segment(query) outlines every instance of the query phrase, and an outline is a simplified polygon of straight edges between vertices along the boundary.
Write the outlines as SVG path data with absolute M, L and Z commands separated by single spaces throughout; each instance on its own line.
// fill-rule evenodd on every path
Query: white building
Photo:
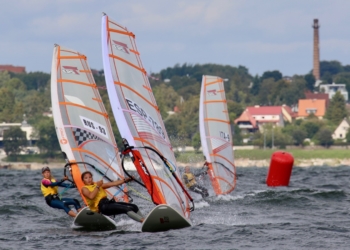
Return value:
M 34 130 L 35 129 L 24 120 L 22 123 L 4 123 L 6 122 L 0 123 L 0 144 L 2 147 L 3 143 L 4 131 L 9 129 L 12 127 L 20 127 L 22 131 L 26 133 L 26 138 L 28 141 L 29 145 L 31 145 L 33 141 L 35 141 L 38 139 L 36 138 L 32 138 L 32 134 Z
M 332 135 L 333 139 L 340 139 L 344 141 L 345 143 L 346 139 L 346 135 L 350 126 L 349 122 L 345 117 L 340 124 L 338 126 Z
M 344 97 L 345 101 L 348 101 L 348 93 L 346 89 L 346 85 L 344 84 L 337 84 L 334 83 L 330 84 L 324 84 L 320 85 L 320 90 L 323 92 L 328 94 L 329 96 L 330 101 L 332 98 L 336 93 L 338 90 Z

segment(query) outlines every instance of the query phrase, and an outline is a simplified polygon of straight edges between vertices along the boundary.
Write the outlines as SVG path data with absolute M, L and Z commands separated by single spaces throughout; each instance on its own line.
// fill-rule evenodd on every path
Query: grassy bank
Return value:
M 44 154 L 31 154 L 25 155 L 9 156 L 2 159 L 3 162 L 26 162 L 30 163 L 33 162 L 46 164 L 51 163 L 65 163 L 65 162 L 61 153 L 57 153 L 59 154 L 56 154 L 52 157 L 50 157 Z
M 301 149 L 281 150 L 277 150 L 265 149 L 267 150 L 259 149 L 255 149 L 251 150 L 236 150 L 234 153 L 235 159 L 239 159 L 262 160 L 269 160 L 274 152 L 279 151 L 284 151 L 289 153 L 293 155 L 294 159 L 307 159 L 305 160 L 312 159 L 346 159 L 350 158 L 350 150 L 346 149 L 319 149 L 309 150 Z M 191 152 L 180 153 L 176 160 L 184 163 L 192 163 L 204 161 L 204 158 L 201 152 L 197 153 Z
M 344 149 L 315 149 L 311 150 L 299 149 L 292 149 L 290 150 L 283 150 L 284 151 L 292 154 L 295 160 L 307 159 L 350 159 L 350 150 Z M 7 157 L 1 160 L 5 162 L 22 162 L 55 163 L 64 163 L 63 156 L 59 153 L 53 157 L 48 157 L 44 155 L 39 154 L 29 155 L 18 155 L 16 160 L 14 157 Z M 236 150 L 234 153 L 235 159 L 263 160 L 269 160 L 274 152 L 282 150 L 274 150 L 252 149 L 254 150 Z M 177 160 L 178 162 L 187 163 L 193 163 L 204 162 L 204 158 L 202 152 L 197 153 L 193 152 L 183 152 L 178 155 Z

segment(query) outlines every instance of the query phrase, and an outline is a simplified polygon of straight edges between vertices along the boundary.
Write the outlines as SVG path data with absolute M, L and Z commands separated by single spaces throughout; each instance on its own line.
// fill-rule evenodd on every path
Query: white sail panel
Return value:
M 66 154 L 66 159 L 71 165 L 73 179 L 77 186 L 79 191 L 84 184 L 81 179 L 81 174 L 85 171 L 91 171 L 96 181 L 102 179 L 106 182 L 124 178 L 124 174 L 120 166 L 120 159 L 117 147 L 108 116 L 104 106 L 85 56 L 73 50 L 55 46 L 53 56 L 51 76 L 51 94 L 53 114 L 56 130 L 62 152 Z M 113 197 L 117 200 L 128 201 L 126 193 L 126 186 L 121 189 L 117 187 L 112 187 L 107 190 L 109 198 Z M 84 201 L 86 199 L 81 195 Z
M 231 126 L 228 113 L 223 81 L 221 78 L 214 76 L 203 76 L 201 90 L 199 115 L 200 133 L 202 148 L 211 176 L 211 180 L 215 191 L 217 195 L 230 193 L 235 188 L 236 182 L 236 170 L 234 164 L 233 146 L 232 139 Z
M 153 93 L 136 47 L 135 36 L 125 28 L 113 21 L 106 14 L 102 19 L 102 43 L 103 59 L 107 88 L 113 111 L 120 132 L 123 138 L 140 153 L 143 162 L 151 177 L 151 182 L 149 191 L 153 199 L 157 199 L 157 202 L 170 205 L 187 218 L 189 217 L 189 199 L 184 192 L 182 186 L 172 177 L 172 174 L 164 164 L 156 153 L 143 147 L 149 147 L 157 151 L 173 164 L 173 169 L 178 177 L 179 172 L 176 168 L 176 160 L 157 105 L 154 98 Z M 149 178 L 148 172 L 144 179 Z

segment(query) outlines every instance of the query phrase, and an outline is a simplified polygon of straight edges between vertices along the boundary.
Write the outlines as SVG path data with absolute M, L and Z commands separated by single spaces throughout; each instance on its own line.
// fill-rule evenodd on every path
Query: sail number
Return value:
M 156 130 L 158 134 L 162 136 L 163 140 L 164 139 L 166 138 L 162 128 L 152 117 L 145 112 L 143 108 L 142 108 L 134 102 L 130 100 L 126 99 L 127 102 L 130 109 L 133 111 L 137 113 L 143 118 L 150 123 L 152 127 Z
M 105 126 L 97 122 L 85 117 L 80 116 L 82 122 L 84 127 L 90 130 L 92 130 L 96 133 L 105 137 L 108 138 L 107 134 L 107 130 Z
M 230 137 L 229 134 L 222 131 L 220 131 L 220 137 L 227 141 L 230 141 Z

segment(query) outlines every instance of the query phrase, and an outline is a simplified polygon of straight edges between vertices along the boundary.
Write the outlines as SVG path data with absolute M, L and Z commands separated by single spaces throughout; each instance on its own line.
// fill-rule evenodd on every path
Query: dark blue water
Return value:
M 140 233 L 140 224 L 133 221 L 123 215 L 116 218 L 121 229 L 115 231 L 93 232 L 76 231 L 71 229 L 72 220 L 63 211 L 52 209 L 46 205 L 40 191 L 41 172 L 37 171 L 0 170 L 0 249 L 136 249 L 296 249 L 350 249 L 350 196 L 349 179 L 350 167 L 346 166 L 326 167 L 294 168 L 289 187 L 275 188 L 268 188 L 265 183 L 267 168 L 238 168 L 237 172 L 239 176 L 236 190 L 226 197 L 213 197 L 206 201 L 200 200 L 195 203 L 197 208 L 192 214 L 193 227 L 189 228 L 158 233 Z M 142 209 L 147 210 L 151 205 L 145 201 L 137 198 L 135 202 Z M 76 191 L 72 190 L 64 194 L 71 197 L 78 197 Z M 53 170 L 53 174 L 58 177 L 62 176 L 62 170 Z

